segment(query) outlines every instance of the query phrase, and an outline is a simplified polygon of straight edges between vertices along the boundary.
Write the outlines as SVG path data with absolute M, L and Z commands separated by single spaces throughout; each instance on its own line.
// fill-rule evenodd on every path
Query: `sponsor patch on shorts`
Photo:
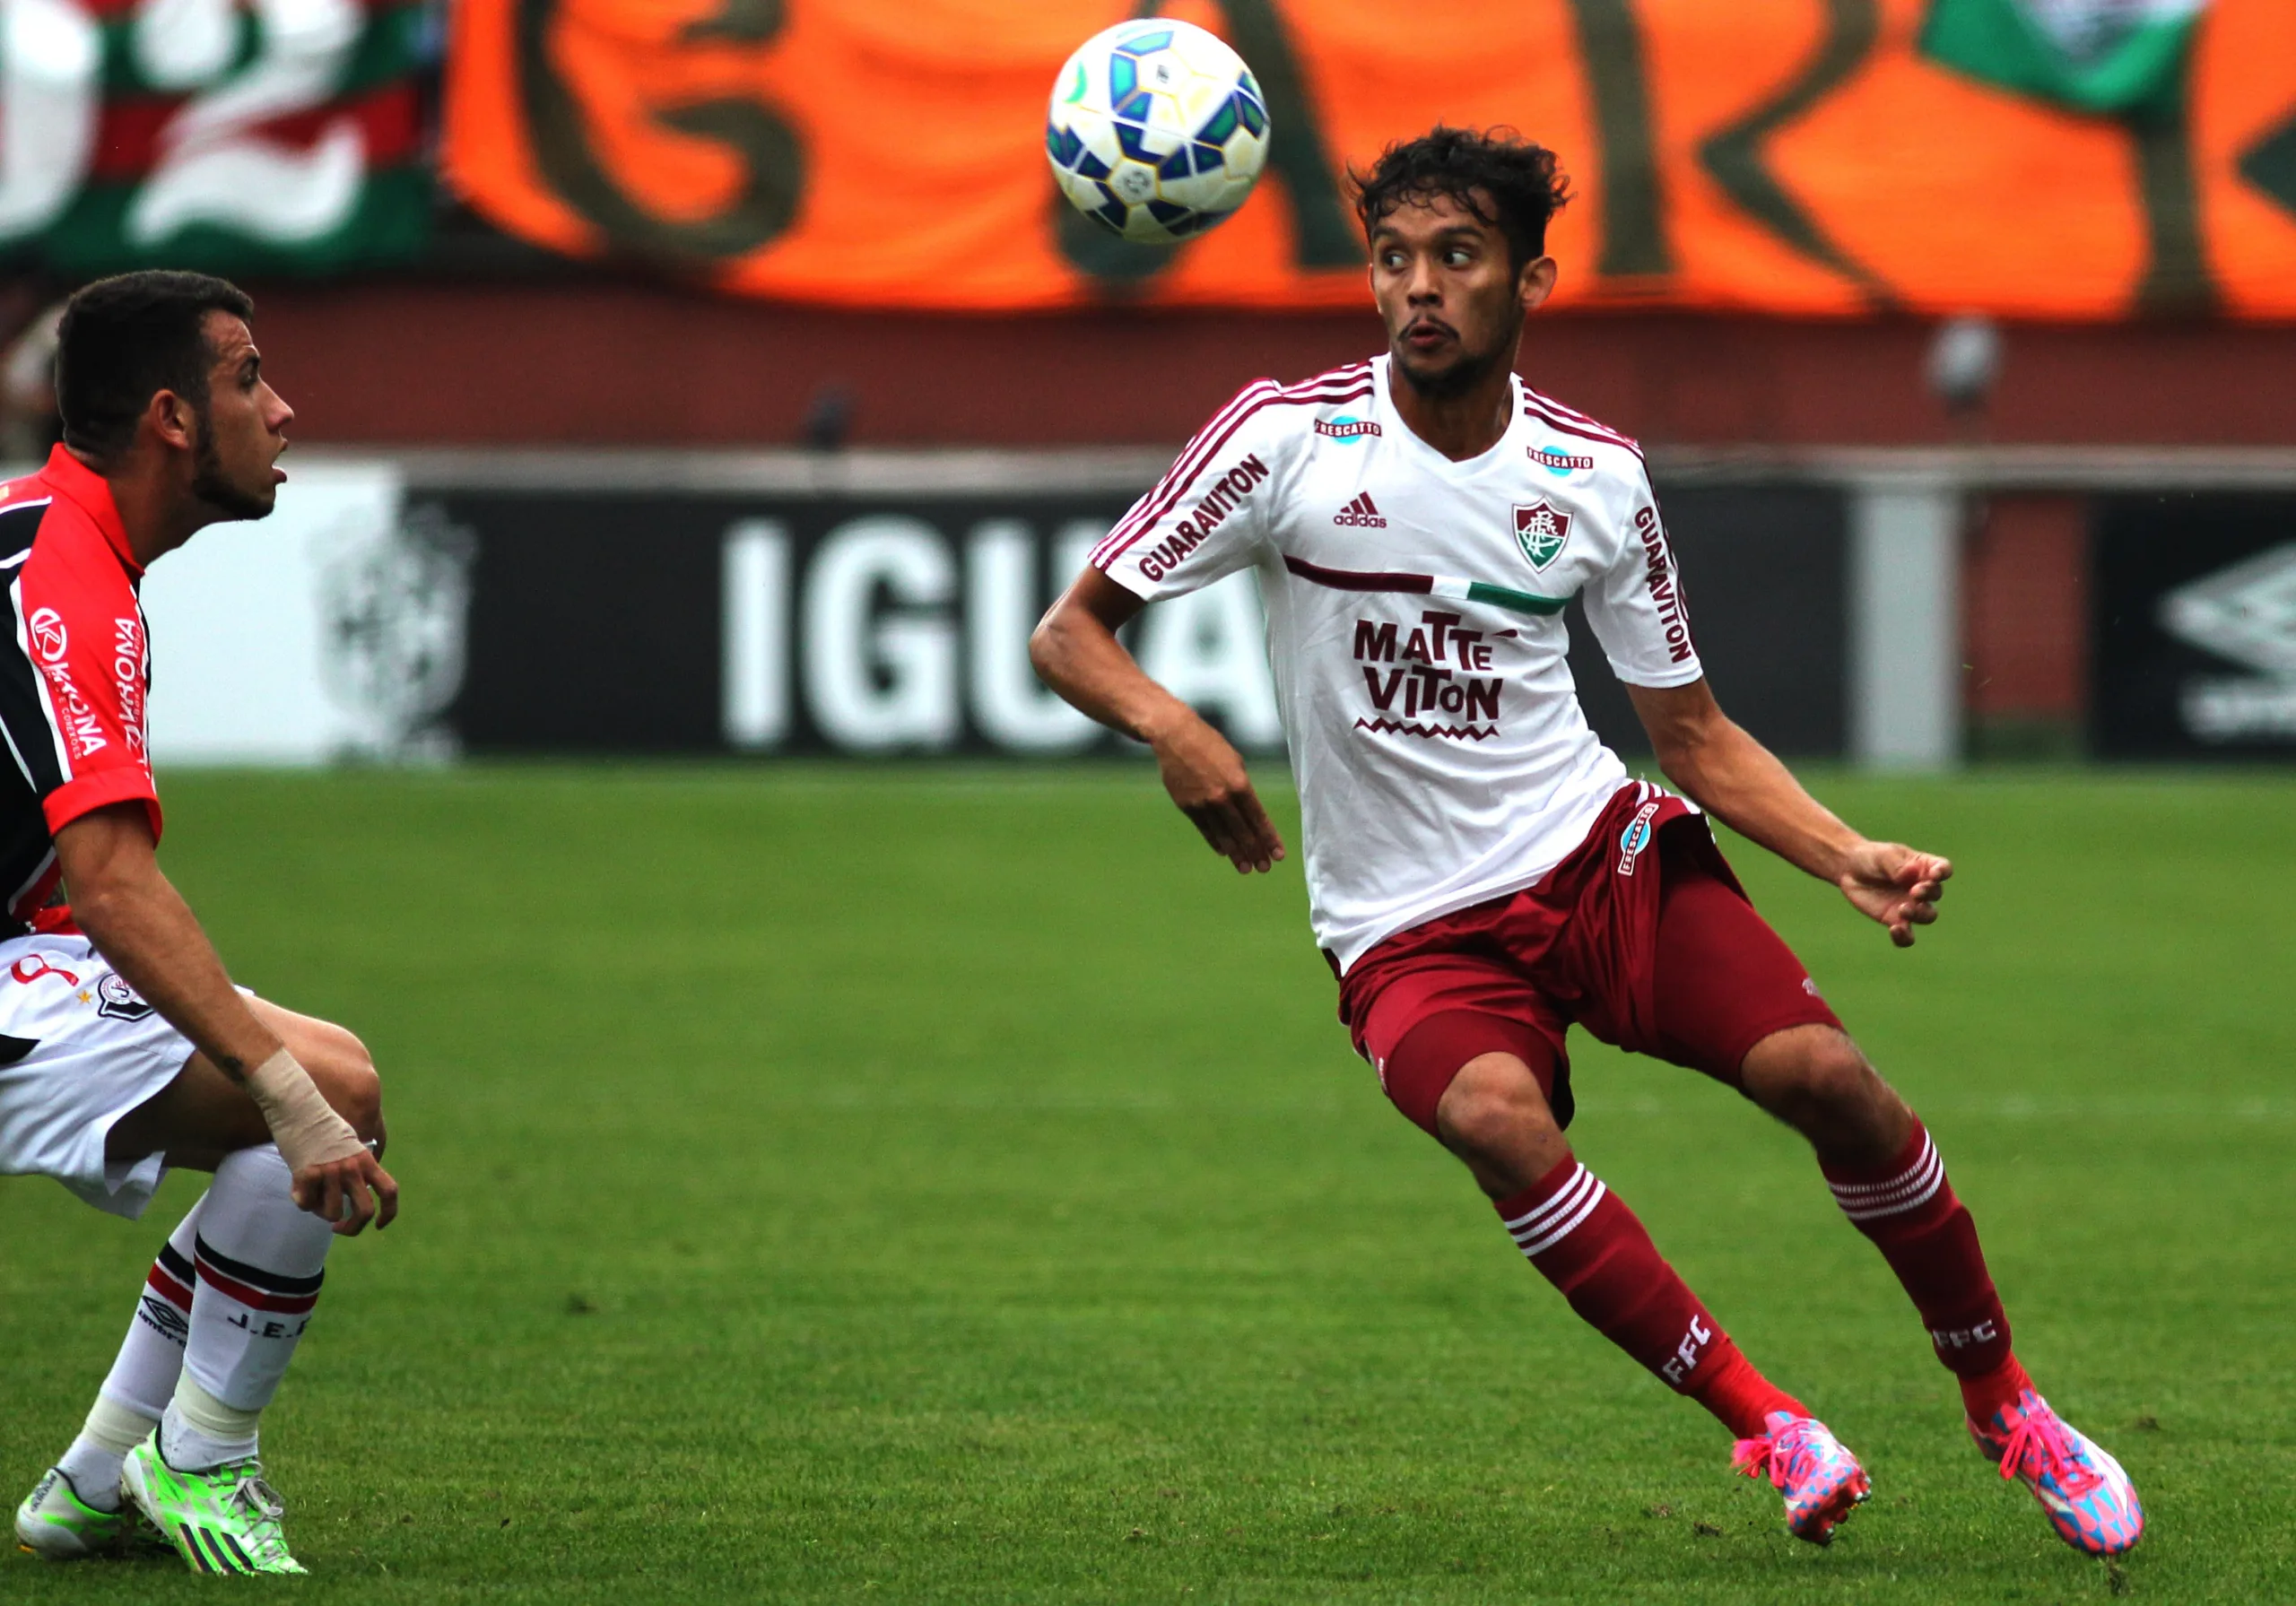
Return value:
M 138 1021 L 154 1013 L 154 1006 L 142 998 L 130 985 L 115 973 L 108 973 L 100 978 L 97 986 L 99 1013 L 104 1017 L 125 1021 Z
M 1648 846 L 1654 834 L 1651 822 L 1664 799 L 1655 799 L 1643 805 L 1622 832 L 1619 840 L 1620 853 L 1617 872 L 1622 876 L 1633 876 L 1639 855 Z

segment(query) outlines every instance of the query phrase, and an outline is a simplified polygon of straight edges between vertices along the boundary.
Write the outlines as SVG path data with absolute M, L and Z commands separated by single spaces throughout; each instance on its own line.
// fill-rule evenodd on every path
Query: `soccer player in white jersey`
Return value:
M 1387 150 L 1358 188 L 1387 353 L 1291 386 L 1256 382 L 1221 412 L 1100 544 L 1031 641 L 1039 673 L 1074 706 L 1152 747 L 1172 799 L 1238 872 L 1267 871 L 1285 852 L 1230 742 L 1135 665 L 1115 633 L 1144 605 L 1251 568 L 1265 596 L 1274 676 L 1302 811 L 1311 923 L 1339 983 L 1341 1017 L 1396 1107 L 1463 1160 L 1526 1257 L 1593 1326 L 1733 1431 L 1735 1464 L 1782 1490 L 1790 1531 L 1820 1544 L 1870 1489 L 1860 1463 L 1801 1402 L 1761 1375 L 1659 1253 L 1633 1213 L 1571 1154 L 1566 1026 L 1716 1077 L 1805 1135 L 1848 1220 L 1880 1247 L 1959 1383 L 1968 1427 L 1982 1454 L 2031 1489 L 2066 1542 L 2104 1555 L 2136 1542 L 2143 1513 L 2120 1466 L 2051 1411 L 2021 1367 L 1974 1229 L 1921 1123 L 1859 1053 L 1790 951 L 1753 910 L 1716 846 L 1700 810 L 1839 890 L 1902 946 L 1930 922 L 1951 866 L 1942 857 L 1863 838 L 1817 803 L 1771 754 L 1721 713 L 1703 675 L 1659 510 L 1634 443 L 1525 386 L 1511 371 L 1525 322 L 1556 282 L 1544 233 L 1566 189 L 1549 151 L 1513 137 L 1441 128 Z M 1678 794 L 1634 778 L 1587 728 L 1565 659 L 1564 603 L 1576 596 Z

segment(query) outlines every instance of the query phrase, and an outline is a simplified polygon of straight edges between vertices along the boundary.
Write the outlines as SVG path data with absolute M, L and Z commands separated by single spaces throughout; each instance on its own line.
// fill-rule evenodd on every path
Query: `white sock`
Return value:
M 84 1502 L 104 1509 L 117 1508 L 121 1465 L 127 1452 L 152 1434 L 174 1391 L 180 1374 L 193 1299 L 196 1230 L 203 1197 L 177 1227 L 151 1269 L 121 1349 L 79 1436 L 57 1463 Z
M 209 1393 L 187 1370 L 160 1423 L 161 1454 L 169 1465 L 186 1471 L 196 1471 L 257 1455 L 260 1411 L 230 1407 Z
M 334 1235 L 326 1223 L 296 1207 L 290 1194 L 290 1175 L 275 1147 L 267 1145 L 235 1152 L 222 1162 L 199 1213 L 194 1253 L 197 1280 L 182 1372 L 161 1424 L 161 1451 L 170 1464 L 192 1470 L 256 1453 L 257 1418 L 275 1393 L 317 1301 Z
M 107 1511 L 118 1510 L 121 1498 L 121 1471 L 126 1453 L 150 1437 L 158 1421 L 100 1394 L 87 1417 L 84 1428 L 56 1465 L 68 1477 L 80 1499 L 90 1506 Z

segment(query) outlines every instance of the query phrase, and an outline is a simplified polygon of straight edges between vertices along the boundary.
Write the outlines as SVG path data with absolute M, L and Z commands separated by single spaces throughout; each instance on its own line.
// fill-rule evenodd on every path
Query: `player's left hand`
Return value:
M 1910 947 L 1915 940 L 1913 926 L 1933 925 L 1937 918 L 1936 906 L 1953 871 L 1949 860 L 1894 843 L 1864 841 L 1853 849 L 1837 883 L 1851 905 L 1886 927 L 1895 946 Z
M 399 1187 L 371 1150 L 363 1148 L 351 1157 L 309 1164 L 291 1179 L 291 1194 L 298 1207 L 329 1222 L 337 1236 L 356 1236 L 371 1221 L 379 1228 L 387 1227 L 397 1214 Z

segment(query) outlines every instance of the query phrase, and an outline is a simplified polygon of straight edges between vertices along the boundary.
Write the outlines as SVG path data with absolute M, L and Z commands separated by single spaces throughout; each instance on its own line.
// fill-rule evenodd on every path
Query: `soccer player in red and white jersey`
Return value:
M 119 1353 L 81 1433 L 16 1513 L 20 1545 L 55 1560 L 117 1550 L 138 1507 L 196 1572 L 300 1573 L 283 1540 L 281 1506 L 258 1463 L 258 1423 L 311 1316 L 333 1237 L 392 1220 L 398 1190 L 378 1162 L 383 1135 L 378 1079 L 362 1046 L 344 1029 L 286 1011 L 235 988 L 199 924 L 155 861 L 162 819 L 146 745 L 150 650 L 138 592 L 146 568 L 213 522 L 265 517 L 274 508 L 291 411 L 264 378 L 244 293 L 205 275 L 152 271 L 95 282 L 71 299 L 58 331 L 57 393 L 65 438 L 39 473 L 0 487 L 0 729 L 10 755 L 0 771 L 0 1173 L 51 1175 L 97 1208 L 135 1218 L 170 1165 L 213 1172 L 213 1183 L 158 1253 Z
M 1657 1251 L 1634 1213 L 1572 1155 L 1566 1027 L 1707 1073 L 1804 1133 L 1848 1220 L 1882 1250 L 1959 1382 L 1969 1428 L 1983 1453 L 2032 1489 L 2067 1542 L 2105 1555 L 2135 1543 L 2144 1518 L 2118 1463 L 2054 1414 L 2021 1367 L 1974 1229 L 1921 1123 L 1860 1054 L 1793 954 L 1752 907 L 1718 849 L 1700 811 L 1828 882 L 1902 946 L 1934 919 L 1950 864 L 1906 846 L 1866 839 L 1829 812 L 1717 705 L 1695 651 L 1676 564 L 1634 443 L 1525 386 L 1511 370 L 1525 321 L 1556 282 L 1544 231 L 1566 193 L 1551 152 L 1510 136 L 1440 129 L 1387 151 L 1359 189 L 1387 354 L 1297 385 L 1251 385 L 1194 438 L 1165 478 L 1118 523 L 1036 631 L 1031 653 L 1041 677 L 1080 709 L 1151 746 L 1171 798 L 1238 872 L 1265 871 L 1285 852 L 1231 744 L 1135 664 L 1115 633 L 1144 605 L 1251 568 L 1266 603 L 1271 657 L 1302 812 L 1311 923 L 1339 981 L 1340 1015 L 1396 1106 L 1464 1161 L 1526 1257 L 1593 1326 L 1733 1431 L 1735 1464 L 1781 1489 L 1791 1531 L 1820 1544 L 1870 1489 L 1861 1465 L 1796 1397 L 1764 1377 Z M 1565 659 L 1564 603 L 1575 595 L 1678 794 L 1633 778 L 1587 726 Z

